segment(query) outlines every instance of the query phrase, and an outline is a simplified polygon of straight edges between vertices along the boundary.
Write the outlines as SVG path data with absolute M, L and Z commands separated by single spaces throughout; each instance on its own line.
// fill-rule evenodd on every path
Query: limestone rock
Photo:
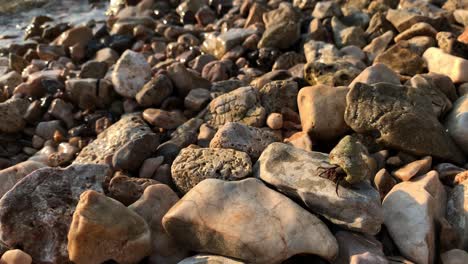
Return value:
M 222 148 L 239 150 L 248 154 L 253 159 L 257 159 L 266 147 L 273 142 L 279 141 L 282 139 L 271 130 L 253 127 L 236 122 L 229 122 L 219 128 L 210 143 L 210 148 Z
M 162 225 L 162 219 L 163 217 L 171 207 L 179 201 L 178 195 L 166 185 L 162 184 L 158 184 L 147 187 L 139 200 L 129 206 L 129 208 L 141 216 L 148 224 L 151 231 L 151 254 L 149 258 L 149 263 L 157 263 L 176 264 L 188 255 L 188 251 L 175 242 L 164 229 Z
M 240 44 L 249 36 L 256 33 L 256 30 L 250 29 L 233 28 L 223 33 L 218 36 L 208 36 L 205 40 L 202 45 L 202 49 L 206 52 L 215 56 L 219 59 L 226 53 L 234 47 Z
M 248 262 L 277 264 L 298 253 L 314 254 L 331 261 L 335 258 L 338 248 L 336 240 L 327 228 L 318 218 L 306 211 L 286 197 L 270 189 L 256 179 L 248 179 L 236 182 L 227 182 L 216 179 L 207 179 L 199 184 L 182 198 L 163 218 L 163 225 L 166 231 L 180 243 L 188 246 L 191 250 L 216 254 L 239 259 Z
M 114 85 L 115 91 L 122 96 L 130 98 L 135 98 L 136 95 L 142 88 L 151 78 L 151 69 L 150 65 L 146 62 L 145 58 L 142 54 L 135 52 L 131 50 L 126 50 L 117 62 L 112 73 L 112 82 Z
M 349 62 L 342 59 L 334 59 L 329 61 L 316 61 L 310 62 L 304 66 L 304 78 L 310 85 L 323 84 L 331 86 L 345 86 L 349 85 L 354 78 L 360 74 L 361 70 Z
M 333 167 L 328 161 L 328 155 L 318 152 L 308 152 L 283 143 L 272 143 L 261 155 L 254 167 L 254 175 L 266 182 L 274 186 L 280 191 L 293 198 L 302 200 L 311 211 L 322 215 L 334 223 L 352 230 L 370 234 L 375 234 L 379 232 L 383 220 L 383 216 L 379 194 L 367 181 L 361 182 L 352 187 L 340 186 L 337 194 L 334 182 L 319 175 L 325 170 Z
M 67 250 L 67 234 L 75 207 L 78 202 L 80 194 L 86 190 L 94 190 L 98 192 L 103 192 L 103 182 L 110 173 L 109 167 L 103 165 L 86 164 L 88 165 L 72 165 L 64 169 L 58 168 L 45 168 L 37 170 L 24 178 L 13 187 L 0 201 L 0 239 L 11 247 L 20 247 L 31 255 L 35 263 L 43 264 L 56 263 L 70 263 Z
M 385 198 L 382 205 L 384 212 L 385 224 L 390 234 L 403 256 L 417 263 L 426 263 L 430 264 L 435 262 L 435 240 L 436 236 L 435 225 L 435 221 L 444 216 L 446 201 L 446 195 L 444 187 L 439 181 L 437 172 L 431 171 L 423 176 L 395 185 Z
M 228 93 L 222 95 L 212 100 L 208 107 L 208 112 L 205 114 L 204 119 L 210 126 L 217 128 L 228 122 L 238 122 L 257 127 L 263 126 L 266 118 L 266 113 L 265 108 L 262 107 L 260 103 L 260 99 L 257 91 L 252 87 L 249 86 L 236 89 Z
M 143 218 L 117 201 L 107 197 L 93 190 L 89 190 L 82 193 L 78 204 L 74 213 L 68 234 L 68 249 L 70 260 L 77 264 L 99 264 L 107 260 L 114 260 L 120 263 L 136 263 L 146 256 L 150 254 L 151 244 L 151 236 L 149 227 Z
M 178 189 L 184 193 L 187 192 L 204 179 L 213 178 L 232 181 L 242 179 L 248 176 L 252 170 L 252 165 L 250 159 L 246 153 L 230 149 L 204 148 L 184 148 L 174 161 L 171 168 L 172 177 L 174 182 Z
M 432 109 L 431 100 L 424 91 L 407 86 L 396 85 L 387 83 L 378 83 L 371 86 L 361 83 L 357 83 L 347 94 L 347 105 L 345 113 L 345 121 L 353 130 L 359 133 L 363 133 L 380 132 L 377 141 L 388 147 L 398 149 L 419 156 L 423 156 L 427 155 L 453 161 L 457 163 L 463 163 L 465 158 L 461 152 L 453 142 L 448 134 L 439 122 Z

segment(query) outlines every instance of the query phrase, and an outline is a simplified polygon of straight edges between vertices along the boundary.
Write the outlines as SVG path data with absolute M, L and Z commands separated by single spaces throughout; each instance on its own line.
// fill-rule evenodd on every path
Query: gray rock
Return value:
M 454 107 L 446 118 L 445 125 L 450 135 L 457 145 L 468 155 L 468 95 L 466 95 L 461 97 L 454 103 Z
M 136 95 L 136 100 L 138 104 L 144 107 L 158 106 L 168 97 L 172 94 L 173 90 L 173 86 L 171 80 L 165 75 L 160 74 L 156 76 L 143 86 L 143 87 Z
M 324 18 L 342 15 L 340 7 L 336 2 L 332 1 L 319 1 L 315 6 L 314 11 L 313 9 L 312 16 L 315 18 L 323 19 Z
M 190 91 L 188 95 L 185 97 L 184 102 L 184 106 L 188 109 L 196 111 L 200 111 L 201 110 L 207 105 L 211 98 L 210 91 L 206 89 L 201 88 L 197 88 Z
M 0 170 L 0 183 L 1 181 L 0 190 L 0 197 L 6 194 L 9 190 L 13 188 L 13 186 L 23 178 L 36 170 L 47 166 L 43 163 L 32 161 L 25 161 L 15 165 L 2 170 Z
M 362 264 L 368 263 L 379 264 L 388 264 L 388 261 L 385 256 L 383 252 L 383 248 L 382 244 L 378 240 L 371 236 L 367 235 L 362 235 L 350 232 L 344 231 L 338 231 L 335 235 L 339 245 L 339 254 L 337 258 L 334 263 L 339 264 L 347 264 L 351 263 Z
M 93 60 L 92 60 L 83 64 L 79 75 L 80 78 L 92 78 L 99 79 L 104 78 L 107 72 L 108 68 L 108 67 L 107 63 Z
M 412 77 L 406 84 L 407 85 L 415 88 L 423 90 L 429 97 L 431 101 L 434 114 L 438 117 L 444 116 L 452 107 L 452 103 L 447 97 L 445 93 L 438 88 L 438 86 L 427 74 L 423 75 L 424 74 L 419 74 Z
M 3 75 L 0 75 L 0 86 L 11 94 L 18 85 L 22 83 L 22 78 L 20 74 L 15 71 L 12 71 Z
M 130 50 L 126 50 L 117 62 L 112 73 L 112 82 L 114 85 L 115 91 L 122 96 L 129 98 L 134 98 L 136 94 L 140 91 L 144 84 L 150 80 L 151 76 L 151 67 L 146 61 L 145 57 L 141 54 Z
M 267 264 L 265 263 L 277 264 L 298 253 L 314 254 L 330 261 L 334 259 L 338 251 L 338 246 L 336 240 L 325 225 L 317 218 L 286 197 L 270 189 L 256 179 L 246 179 L 241 181 L 229 182 L 216 179 L 207 179 L 199 184 L 182 198 L 163 218 L 163 225 L 166 231 L 179 243 L 187 246 L 194 251 L 211 253 L 239 259 L 249 263 Z
M 305 151 L 283 143 L 274 143 L 269 145 L 262 154 L 254 167 L 254 175 L 266 182 L 274 186 L 280 191 L 293 198 L 302 200 L 310 210 L 322 215 L 334 223 L 351 230 L 357 231 L 374 235 L 379 232 L 383 219 L 383 215 L 379 194 L 366 180 L 350 187 L 341 185 L 336 193 L 336 183 L 322 176 L 323 171 L 334 167 L 328 161 L 328 155 L 322 153 Z
M 432 156 L 458 163 L 463 163 L 465 159 L 461 152 L 454 143 L 444 128 L 439 122 L 433 111 L 430 98 L 423 90 L 417 89 L 407 86 L 397 85 L 386 83 L 378 83 L 371 86 L 361 83 L 357 83 L 349 92 L 347 96 L 347 105 L 345 113 L 345 121 L 353 130 L 359 133 L 369 133 L 378 131 L 377 141 L 385 146 L 404 151 L 419 156 Z
M 333 34 L 335 43 L 339 48 L 351 45 L 357 46 L 361 48 L 367 44 L 364 38 L 365 31 L 361 27 L 355 26 L 348 27 L 343 24 L 337 17 L 333 17 L 331 21 L 331 25 L 333 30 Z
M 466 251 L 459 249 L 452 249 L 452 250 L 445 252 L 442 255 L 441 253 L 442 264 L 460 264 L 467 263 L 468 261 L 468 254 Z
M 249 125 L 259 127 L 263 126 L 266 118 L 266 110 L 261 106 L 258 92 L 252 87 L 248 86 L 246 87 L 242 87 L 220 96 L 212 100 L 208 107 L 208 112 L 205 114 L 204 119 L 208 124 L 215 128 L 217 128 L 228 122 L 240 122 Z
M 268 145 L 274 142 L 281 141 L 281 136 L 277 134 L 272 130 L 253 127 L 236 122 L 229 122 L 219 128 L 210 143 L 210 148 L 225 148 L 238 150 L 246 153 L 253 159 L 257 159 Z
M 172 80 L 172 81 L 178 94 L 184 97 L 188 94 L 190 90 L 197 88 L 203 88 L 208 89 L 211 87 L 211 83 L 207 80 L 201 77 L 199 74 L 192 70 L 187 69 L 182 63 L 174 63 L 167 68 L 169 78 Z
M 375 58 L 386 50 L 387 47 L 393 39 L 394 35 L 393 31 L 390 31 L 390 30 L 375 38 L 366 46 L 363 49 L 367 54 L 369 61 L 374 61 Z
M 466 180 L 461 183 L 457 185 L 449 192 L 448 196 L 446 217 L 449 222 L 455 229 L 459 235 L 461 239 L 459 246 L 461 248 L 468 248 L 468 212 L 466 209 L 468 205 L 468 181 Z
M 323 84 L 331 86 L 348 86 L 354 78 L 360 74 L 361 70 L 348 61 L 341 59 L 332 59 L 334 60 L 324 61 L 320 60 L 307 63 L 304 67 L 304 78 L 310 85 Z
M 192 189 L 197 184 L 206 179 L 213 178 L 232 181 L 233 180 L 239 180 L 244 178 L 251 174 L 252 166 L 249 156 L 243 152 L 230 149 L 206 148 L 191 148 L 189 147 L 182 150 L 174 161 L 171 168 L 172 177 L 175 184 L 179 190 L 185 193 Z
M 167 111 L 159 109 L 147 108 L 143 113 L 143 117 L 145 121 L 156 127 L 160 128 L 169 129 L 174 129 L 182 124 L 187 121 L 184 115 L 179 111 Z
M 35 263 L 43 264 L 56 263 L 70 263 L 67 250 L 67 235 L 75 207 L 78 202 L 80 194 L 86 190 L 94 190 L 103 193 L 103 182 L 110 173 L 109 167 L 103 165 L 73 165 L 64 169 L 58 168 L 45 168 L 37 170 L 24 178 L 13 187 L 0 201 L 0 239 L 10 247 L 20 247 L 31 255 Z
M 0 104 L 0 133 L 13 133 L 21 131 L 25 127 L 26 123 L 23 117 L 30 103 L 25 99 L 17 98 L 13 98 L 1 103 Z
M 36 127 L 35 134 L 39 136 L 44 139 L 49 140 L 54 139 L 54 135 L 56 131 L 60 132 L 62 135 L 66 135 L 66 130 L 62 127 L 61 122 L 62 121 L 57 120 L 53 120 L 51 121 L 45 121 L 38 123 Z

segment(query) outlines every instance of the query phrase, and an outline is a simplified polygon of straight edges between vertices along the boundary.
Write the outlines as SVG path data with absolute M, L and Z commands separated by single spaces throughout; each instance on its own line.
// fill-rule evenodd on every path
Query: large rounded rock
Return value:
M 98 192 L 103 192 L 103 182 L 110 173 L 109 167 L 103 165 L 71 165 L 65 169 L 55 168 L 45 168 L 37 170 L 24 178 L 13 187 L 0 201 L 0 239 L 10 247 L 19 247 L 31 255 L 35 263 L 43 264 L 58 263 L 70 263 L 67 250 L 67 234 L 76 205 L 82 192 L 86 190 L 94 190 Z
M 468 155 L 468 94 L 459 98 L 454 104 L 453 108 L 447 117 L 445 125 L 447 128 L 450 135 L 458 146 Z
M 248 179 L 236 182 L 230 182 L 214 179 L 207 179 L 199 184 L 182 198 L 163 218 L 163 225 L 167 232 L 180 243 L 195 251 L 222 255 L 239 259 L 249 263 L 266 263 L 277 264 L 298 253 L 314 254 L 330 261 L 334 259 L 339 249 L 336 240 L 325 225 L 317 218 L 286 197 L 270 189 L 256 179 Z
M 213 178 L 225 180 L 238 180 L 246 177 L 251 173 L 252 165 L 249 157 L 246 153 L 232 149 L 210 148 L 184 148 L 174 161 L 171 168 L 173 181 L 180 191 L 185 193 L 187 192 L 204 179 Z
M 345 134 L 350 129 L 344 120 L 344 115 L 346 107 L 346 95 L 349 90 L 347 87 L 339 87 L 335 88 L 327 85 L 316 85 L 309 87 L 305 87 L 300 90 L 297 98 L 300 117 L 303 131 L 309 133 L 313 139 L 315 138 L 323 140 L 327 140 L 334 139 Z
M 112 73 L 112 82 L 114 85 L 115 91 L 122 96 L 130 98 L 134 98 L 136 95 L 142 88 L 151 78 L 151 69 L 150 65 L 146 62 L 145 58 L 142 54 L 135 52 L 131 50 L 126 50 L 117 62 L 114 69 Z
M 379 232 L 383 219 L 383 214 L 381 206 L 379 193 L 366 181 L 356 184 L 351 187 L 341 186 L 336 192 L 336 183 L 324 177 L 325 170 L 333 168 L 328 161 L 328 157 L 325 153 L 305 151 L 283 143 L 272 143 L 261 155 L 254 167 L 254 175 L 277 188 L 281 192 L 295 199 L 302 200 L 310 210 L 324 216 L 334 223 L 349 229 L 374 235 Z
M 358 82 L 349 92 L 346 99 L 347 104 L 344 118 L 347 124 L 357 133 L 377 134 L 377 141 L 390 148 L 398 149 L 419 156 L 432 156 L 462 164 L 465 158 L 438 120 L 432 108 L 432 100 L 423 89 L 415 89 L 409 86 L 396 85 L 388 83 L 378 83 L 371 86 Z
M 146 256 L 150 254 L 151 244 L 151 234 L 147 222 L 136 213 L 119 202 L 102 194 L 92 190 L 88 190 L 81 194 L 79 202 L 74 213 L 68 234 L 68 249 L 70 260 L 77 264 L 99 264 L 109 260 L 114 260 L 120 263 L 136 263 Z

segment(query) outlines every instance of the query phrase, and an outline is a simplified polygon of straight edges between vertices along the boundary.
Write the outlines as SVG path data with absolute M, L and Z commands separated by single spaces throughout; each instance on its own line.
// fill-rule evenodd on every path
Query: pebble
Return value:
M 145 178 L 150 179 L 155 173 L 158 169 L 163 163 L 164 161 L 164 157 L 162 156 L 158 156 L 160 157 L 155 157 L 146 159 L 141 166 L 139 172 L 139 177 L 141 178 Z
M 399 179 L 403 181 L 407 181 L 411 179 L 420 175 L 426 174 L 431 168 L 432 162 L 432 157 L 428 156 L 420 160 L 415 161 L 408 164 L 401 168 L 400 168 L 392 173 L 392 175 Z
M 274 130 L 277 130 L 282 128 L 283 126 L 283 118 L 282 114 L 278 113 L 272 113 L 268 115 L 266 123 L 268 127 Z
M 0 263 L 9 264 L 30 264 L 32 263 L 32 259 L 30 255 L 26 253 L 19 249 L 15 249 L 13 250 L 9 250 L 5 252 L 2 256 L 0 260 Z
M 142 89 L 143 85 L 150 80 L 151 76 L 151 68 L 142 54 L 130 50 L 126 50 L 121 56 L 115 65 L 114 69 L 112 73 L 112 82 L 114 86 L 116 92 L 122 96 L 129 98 L 134 98 L 138 92 Z

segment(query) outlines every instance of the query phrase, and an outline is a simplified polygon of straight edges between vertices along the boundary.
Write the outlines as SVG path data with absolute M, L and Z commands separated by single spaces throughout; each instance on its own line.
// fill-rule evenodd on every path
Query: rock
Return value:
M 9 58 L 9 68 L 17 72 L 18 73 L 22 73 L 22 72 L 28 65 L 29 64 L 27 60 L 24 59 L 24 58 L 13 53 L 10 53 Z
M 9 250 L 5 252 L 2 256 L 0 260 L 0 263 L 9 264 L 30 264 L 32 263 L 32 259 L 30 255 L 24 252 L 19 249 L 15 249 L 13 250 Z
M 110 48 L 104 48 L 97 51 L 95 56 L 95 60 L 101 62 L 105 62 L 109 67 L 116 63 L 119 58 L 119 56 L 117 52 Z
M 178 94 L 183 97 L 187 95 L 192 89 L 201 88 L 209 89 L 211 87 L 211 83 L 207 80 L 198 75 L 196 72 L 188 70 L 182 63 L 173 63 L 167 70 L 169 78 L 171 79 Z
M 345 122 L 343 117 L 345 112 L 346 104 L 346 95 L 349 90 L 347 87 L 339 87 L 335 88 L 325 85 L 315 85 L 317 86 L 305 87 L 300 90 L 297 98 L 300 117 L 301 117 L 302 130 L 310 134 L 312 138 L 327 140 L 334 139 L 345 134 L 349 129 Z
M 403 9 L 389 9 L 387 13 L 386 18 L 399 32 L 402 32 L 406 30 L 415 24 L 419 23 L 420 22 L 430 22 L 430 18 L 425 16 L 420 15 L 415 12 L 411 12 L 407 10 Z
M 130 50 L 126 50 L 122 55 L 117 62 L 112 73 L 112 82 L 114 86 L 116 92 L 122 96 L 129 98 L 134 98 L 136 95 L 142 88 L 151 78 L 151 67 L 146 61 L 145 57 L 141 54 Z
M 104 78 L 107 72 L 108 68 L 108 67 L 107 63 L 93 60 L 87 62 L 82 65 L 81 70 L 79 77 L 82 78 L 92 78 L 99 79 Z
M 450 135 L 457 145 L 466 153 L 468 153 L 468 95 L 466 95 L 461 97 L 455 101 L 453 108 L 450 112 L 445 121 L 445 125 L 447 128 Z
M 456 36 L 451 32 L 446 32 L 442 31 L 436 34 L 436 36 L 437 44 L 442 51 L 448 54 L 466 59 L 468 59 L 468 55 L 466 55 L 468 52 L 468 44 L 466 44 L 457 40 Z
M 347 264 L 351 263 L 362 264 L 368 263 L 381 264 L 387 264 L 388 262 L 383 252 L 383 246 L 378 240 L 371 236 L 367 236 L 345 231 L 338 231 L 335 235 L 339 245 L 339 253 L 337 258 L 334 263 L 339 264 Z
M 182 198 L 163 218 L 163 225 L 166 231 L 180 244 L 189 246 L 192 251 L 207 252 L 240 259 L 246 262 L 265 263 L 279 263 L 296 254 L 300 253 L 317 255 L 327 260 L 334 259 L 338 251 L 338 246 L 336 240 L 324 224 L 317 218 L 284 196 L 268 188 L 257 179 L 248 179 L 236 182 L 227 182 L 215 179 L 207 179 L 199 184 Z M 231 238 L 242 236 L 242 242 Z M 224 224 L 229 222 L 229 228 Z M 216 240 L 211 239 L 216 236 Z
M 245 264 L 245 262 L 226 257 L 214 255 L 203 254 L 200 254 L 187 258 L 177 264 L 220 264 L 218 263 L 227 264 Z
M 212 100 L 208 107 L 208 112 L 205 114 L 204 119 L 206 123 L 215 128 L 218 128 L 228 122 L 240 122 L 251 126 L 260 127 L 264 124 L 266 117 L 266 113 L 265 108 L 262 107 L 260 103 L 260 99 L 257 91 L 252 87 L 248 86 L 244 87 L 238 88 L 228 93 L 222 95 Z
M 370 164 L 370 157 L 367 148 L 355 137 L 347 135 L 341 139 L 338 143 L 331 151 L 329 155 L 329 163 L 338 166 L 346 173 L 346 177 L 344 179 L 347 183 L 354 184 L 364 181 L 370 178 L 372 171 Z
M 424 175 L 395 185 L 385 198 L 382 204 L 384 212 L 385 223 L 390 235 L 403 256 L 417 263 L 434 263 L 435 259 L 435 221 L 444 216 L 446 201 L 446 194 L 443 186 L 439 181 L 437 172 L 432 171 Z
M 143 87 L 136 95 L 136 100 L 138 104 L 144 107 L 157 106 L 161 105 L 164 100 L 172 94 L 173 90 L 173 86 L 171 80 L 165 75 L 160 74 L 157 75 L 147 83 Z
M 406 86 L 397 85 L 386 83 L 378 83 L 371 86 L 361 83 L 357 83 L 347 94 L 347 104 L 344 118 L 346 123 L 355 131 L 359 133 L 368 133 L 377 131 L 380 133 L 376 140 L 380 143 L 388 147 L 404 151 L 417 156 L 431 156 L 460 163 L 465 159 L 436 117 L 433 112 L 430 99 L 424 91 Z
M 300 37 L 300 25 L 295 21 L 289 20 L 284 21 L 277 21 L 266 29 L 263 35 L 258 44 L 258 48 L 264 48 L 268 47 L 271 48 L 286 49 L 293 45 Z
M 358 82 L 364 83 L 370 85 L 375 84 L 381 82 L 385 82 L 400 85 L 400 79 L 398 75 L 391 69 L 384 64 L 378 63 L 380 64 L 375 64 L 367 68 L 363 71 L 353 80 L 349 86 L 349 88 L 353 88 Z
M 66 133 L 66 130 L 62 127 L 61 122 L 58 120 L 53 120 L 51 121 L 46 121 L 38 123 L 36 127 L 35 134 L 46 140 L 50 140 L 54 139 L 54 135 L 57 131 L 63 135 L 67 134 Z
M 284 107 L 289 108 L 294 111 L 297 111 L 297 103 L 296 99 L 298 91 L 298 86 L 295 81 L 283 80 L 278 81 L 273 81 L 266 84 L 259 90 L 261 104 L 265 109 L 268 114 L 276 112 L 276 113 L 280 113 Z
M 304 78 L 310 85 L 323 84 L 331 86 L 345 86 L 349 85 L 354 78 L 360 74 L 361 69 L 359 69 L 349 62 L 341 59 L 334 59 L 326 62 L 321 60 L 315 61 L 309 63 L 304 66 Z
M 205 65 L 209 64 L 208 63 L 216 60 L 216 57 L 210 54 L 203 54 L 198 56 L 188 64 L 192 67 L 191 68 L 200 73 L 201 73 Z
M 167 111 L 159 109 L 148 108 L 143 112 L 143 116 L 144 120 L 153 125 L 160 128 L 169 129 L 174 129 L 181 125 L 187 121 L 183 114 L 178 111 Z
M 10 94 L 12 94 L 15 87 L 22 83 L 22 78 L 20 74 L 15 71 L 11 71 L 11 72 L 1 75 L 0 76 L 0 87 L 2 87 L 5 91 L 9 91 Z
M 133 141 L 140 139 L 147 135 L 155 135 L 141 117 L 141 114 L 128 114 L 121 117 L 121 119 L 98 135 L 96 139 L 81 150 L 73 163 L 78 164 L 85 164 L 89 163 L 102 164 L 111 164 L 114 156 L 121 148 L 125 148 L 128 150 L 128 144 Z M 128 153 L 129 157 L 131 157 L 133 153 Z
M 339 56 L 339 52 L 337 48 L 332 44 L 321 41 L 317 41 L 311 40 L 307 42 L 303 45 L 304 51 L 307 63 L 311 63 L 320 60 L 327 62 L 334 59 Z
M 432 157 L 428 156 L 420 160 L 415 161 L 408 164 L 401 168 L 400 168 L 392 173 L 392 175 L 403 181 L 408 181 L 414 177 L 425 174 L 430 171 L 432 163 Z
M 146 188 L 159 182 L 151 179 L 143 178 L 138 178 L 130 177 L 123 175 L 118 175 L 113 177 L 109 184 L 108 190 L 109 196 L 117 200 L 126 206 L 127 206 L 137 201 L 141 196 Z
M 398 42 L 402 40 L 408 40 L 414 37 L 419 36 L 428 36 L 434 38 L 436 37 L 437 31 L 429 24 L 424 22 L 420 22 L 413 25 L 411 27 L 397 35 L 393 41 Z
M 282 114 L 278 113 L 272 113 L 267 117 L 267 121 L 266 122 L 268 127 L 274 130 L 277 130 L 282 128 L 283 126 L 283 118 Z
M 103 182 L 110 172 L 108 166 L 86 164 L 88 165 L 73 165 L 64 169 L 58 168 L 45 168 L 35 171 L 24 178 L 13 187 L 0 201 L 0 239 L 10 247 L 19 247 L 30 254 L 36 263 L 44 264 L 49 263 L 69 263 L 66 237 L 75 207 L 78 202 L 80 194 L 86 190 L 94 190 L 103 193 Z
M 53 44 L 57 45 L 61 45 L 68 48 L 69 47 L 74 46 L 77 44 L 79 44 L 83 46 L 86 46 L 91 39 L 93 38 L 93 34 L 92 29 L 86 26 L 79 26 L 70 29 L 62 33 L 58 38 L 54 40 Z
M 462 34 L 458 36 L 457 40 L 460 42 L 467 44 L 468 44 L 468 27 L 466 27 Z
M 458 9 L 453 12 L 454 17 L 457 22 L 465 26 L 466 28 L 468 25 L 468 10 Z
M 328 155 L 318 152 L 308 152 L 286 144 L 274 143 L 268 146 L 258 160 L 254 167 L 254 175 L 291 197 L 303 201 L 310 210 L 322 215 L 334 223 L 348 229 L 374 235 L 379 232 L 383 219 L 383 215 L 378 192 L 366 181 L 358 183 L 352 187 L 340 186 L 336 193 L 336 185 L 333 181 L 321 176 L 322 171 L 334 167 L 328 163 Z
M 308 133 L 304 132 L 297 132 L 290 136 L 291 137 L 285 139 L 284 142 L 289 144 L 297 148 L 302 149 L 306 151 L 312 151 L 313 147 L 313 145 L 312 141 L 309 136 Z
M 213 61 L 206 64 L 203 68 L 202 73 L 202 77 L 205 79 L 209 80 L 210 82 L 214 82 L 226 80 L 233 76 L 235 71 L 235 67 L 232 61 L 223 59 L 224 60 L 217 61 Z
M 89 190 L 82 193 L 75 211 L 73 217 L 68 234 L 68 250 L 71 261 L 78 264 L 98 264 L 108 260 L 114 260 L 120 263 L 136 263 L 146 256 L 150 255 L 151 245 L 151 234 L 148 225 L 143 218 L 117 201 L 107 197 L 102 194 L 92 190 Z
M 339 16 L 342 15 L 339 5 L 333 1 L 321 1 L 317 3 L 312 13 L 312 17 L 321 19 L 335 16 Z
M 468 77 L 465 73 L 468 69 L 468 60 L 448 54 L 444 52 L 440 49 L 432 47 L 428 49 L 424 52 L 423 57 L 427 64 L 429 71 L 435 73 L 444 74 L 450 77 L 453 82 L 456 83 L 468 82 Z
M 211 54 L 220 59 L 230 50 L 236 46 L 241 44 L 245 39 L 251 35 L 256 33 L 256 30 L 249 28 L 245 29 L 239 28 L 232 28 L 217 36 L 211 35 L 206 38 L 202 45 L 202 50 L 207 53 Z
M 147 222 L 151 232 L 151 254 L 149 257 L 149 263 L 168 263 L 166 264 L 178 263 L 188 255 L 188 251 L 177 244 L 164 229 L 162 225 L 162 219 L 163 217 L 171 207 L 179 201 L 178 195 L 166 185 L 162 184 L 156 184 L 146 188 L 141 198 L 129 206 L 129 208 L 141 216 Z
M 355 26 L 348 27 L 343 24 L 337 17 L 333 17 L 331 21 L 331 26 L 333 30 L 333 33 L 335 44 L 340 48 L 351 45 L 354 45 L 361 48 L 365 46 L 366 42 L 364 38 L 365 33 L 361 27 Z
M 248 154 L 253 159 L 257 159 L 265 148 L 271 143 L 282 140 L 279 136 L 272 131 L 265 129 L 253 127 L 236 122 L 229 122 L 219 128 L 210 143 L 210 148 L 223 148 L 239 150 Z
M 172 178 L 176 186 L 181 192 L 186 193 L 192 189 L 196 185 L 205 179 L 214 178 L 229 181 L 239 180 L 248 176 L 252 170 L 252 165 L 250 159 L 246 153 L 230 149 L 198 148 L 186 148 L 182 150 L 174 161 L 171 168 Z
M 384 198 L 389 191 L 393 188 L 393 186 L 397 184 L 396 180 L 389 174 L 385 168 L 383 168 L 377 172 L 374 178 L 374 184 L 378 191 L 379 191 L 381 198 Z
M 305 56 L 302 54 L 297 53 L 293 51 L 289 51 L 284 53 L 278 57 L 272 67 L 272 70 L 287 70 L 296 65 L 301 63 L 305 63 L 306 61 Z
M 90 78 L 86 79 L 70 79 L 65 82 L 65 87 L 66 93 L 72 102 L 73 102 L 79 107 L 84 110 L 99 108 L 104 108 L 110 104 L 112 99 L 113 88 L 112 83 L 107 80 L 103 79 L 93 79 Z
M 54 99 L 51 104 L 48 111 L 49 114 L 65 123 L 67 128 L 69 128 L 73 127 L 74 123 L 73 116 L 73 105 L 64 101 L 65 100 L 59 99 Z
M 3 197 L 9 190 L 13 188 L 14 185 L 26 176 L 31 173 L 41 168 L 46 167 L 45 164 L 33 161 L 25 161 L 15 165 L 2 170 L 0 170 L 0 182 L 2 183 L 0 186 L 0 197 Z
M 0 120 L 3 120 L 0 123 L 0 133 L 13 133 L 21 131 L 25 127 L 26 123 L 23 117 L 30 103 L 26 99 L 16 98 L 12 98 L 4 102 L 0 103 Z
M 466 251 L 459 249 L 453 249 L 451 250 L 446 252 L 442 254 L 441 253 L 442 264 L 460 264 L 467 263 L 468 261 L 468 254 Z
M 372 40 L 368 45 L 363 48 L 363 51 L 366 52 L 369 59 L 369 61 L 374 61 L 375 58 L 386 50 L 387 47 L 393 39 L 394 35 L 393 31 L 390 30 L 379 36 L 373 39 Z
M 153 177 L 158 168 L 162 165 L 164 161 L 164 157 L 160 156 L 157 157 L 149 158 L 144 161 L 140 168 L 139 173 L 139 178 L 145 178 L 149 179 Z
M 201 88 L 197 88 L 190 91 L 188 95 L 185 97 L 184 102 L 184 106 L 188 109 L 196 111 L 199 111 L 203 109 L 208 103 L 211 99 L 210 91 L 206 89 Z
M 374 61 L 374 64 L 380 63 L 384 64 L 399 74 L 412 76 L 423 71 L 425 63 L 423 59 L 415 52 L 411 49 L 410 44 L 406 41 L 400 41 L 383 52 L 376 57 Z M 407 61 L 411 61 L 413 63 L 407 63 Z
M 463 248 L 468 248 L 468 212 L 467 208 L 468 204 L 468 181 L 465 180 L 457 185 L 449 192 L 448 197 L 446 217 L 448 221 L 455 229 L 457 233 L 460 237 L 460 243 L 456 247 Z

